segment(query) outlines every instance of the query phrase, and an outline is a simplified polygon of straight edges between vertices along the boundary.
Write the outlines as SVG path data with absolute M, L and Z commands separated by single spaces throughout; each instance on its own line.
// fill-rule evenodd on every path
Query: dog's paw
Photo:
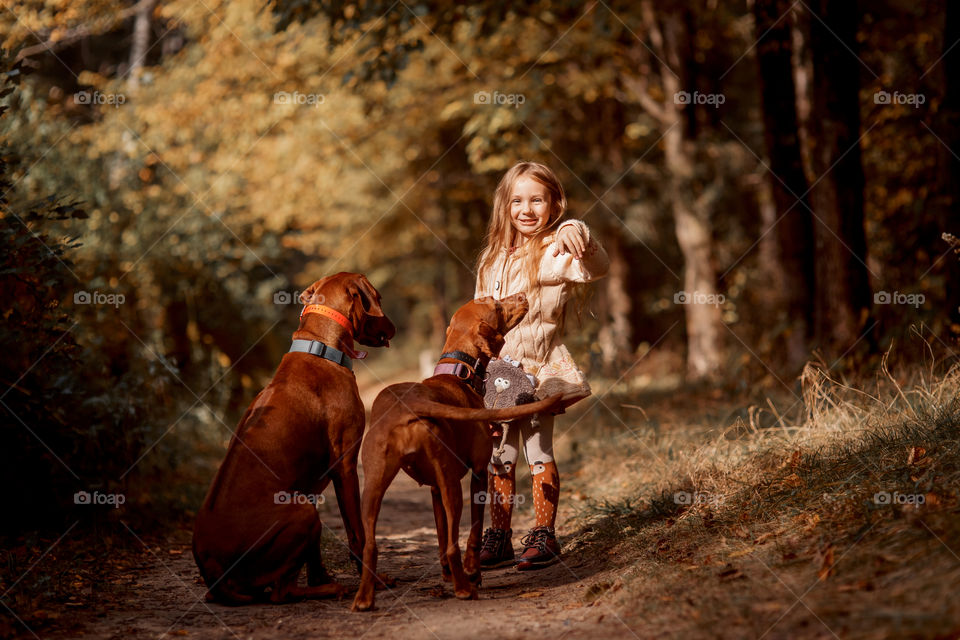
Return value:
M 374 605 L 373 598 L 362 598 L 358 595 L 354 600 L 351 609 L 352 611 L 357 612 L 370 611 L 374 609 Z
M 478 590 L 475 585 L 471 585 L 468 590 L 456 590 L 455 594 L 458 599 L 465 600 L 478 600 Z

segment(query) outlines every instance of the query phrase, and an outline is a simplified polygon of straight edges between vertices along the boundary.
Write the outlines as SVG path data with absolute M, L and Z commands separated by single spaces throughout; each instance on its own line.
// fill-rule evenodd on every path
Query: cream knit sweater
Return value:
M 493 264 L 488 279 L 490 290 L 481 289 L 478 281 L 475 298 L 489 296 L 500 299 L 522 291 L 527 295 L 530 310 L 519 324 L 507 333 L 501 355 L 508 355 L 522 364 L 525 371 L 537 377 L 537 397 L 546 397 L 558 392 L 564 393 L 564 407 L 568 406 L 590 394 L 590 388 L 582 372 L 576 365 L 566 347 L 560 343 L 557 331 L 573 283 L 589 283 L 604 276 L 608 273 L 609 263 L 606 253 L 597 241 L 591 237 L 587 225 L 579 220 L 566 220 L 543 242 L 551 244 L 545 249 L 540 265 L 537 286 L 527 288 L 523 268 L 522 254 L 502 250 Z M 557 235 L 561 229 L 574 224 L 587 241 L 582 261 L 569 253 L 554 256 Z

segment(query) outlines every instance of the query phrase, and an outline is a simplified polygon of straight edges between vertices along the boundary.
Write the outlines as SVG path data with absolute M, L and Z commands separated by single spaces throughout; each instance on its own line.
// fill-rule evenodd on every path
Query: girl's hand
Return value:
M 561 228 L 558 234 L 556 242 L 556 247 L 553 254 L 554 257 L 561 254 L 570 253 L 574 255 L 576 259 L 581 259 L 586 248 L 586 239 L 580 231 L 577 225 L 570 224 Z

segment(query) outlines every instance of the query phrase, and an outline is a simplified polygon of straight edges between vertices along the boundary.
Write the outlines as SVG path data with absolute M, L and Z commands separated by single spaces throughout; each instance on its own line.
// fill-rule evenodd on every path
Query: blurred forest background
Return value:
M 65 525 L 79 517 L 108 523 L 117 510 L 77 510 L 76 490 L 119 490 L 147 526 L 196 507 L 238 417 L 275 368 L 297 323 L 296 292 L 333 271 L 364 271 L 383 294 L 385 308 L 400 330 L 391 350 L 373 352 L 359 375 L 367 383 L 418 370 L 421 350 L 435 357 L 450 314 L 474 291 L 475 265 L 498 177 L 518 159 L 540 160 L 557 171 L 570 196 L 569 213 L 586 221 L 610 254 L 612 270 L 568 323 L 567 344 L 593 381 L 678 375 L 691 387 L 759 397 L 768 389 L 797 389 L 797 376 L 810 359 L 841 377 L 872 367 L 890 344 L 916 335 L 951 354 L 960 334 L 958 262 L 941 235 L 960 227 L 960 8 L 951 2 L 813 0 L 528 2 L 316 2 L 312 0 L 1 0 L 0 39 L 5 50 L 0 293 L 3 297 L 0 476 L 5 486 L 21 488 L 8 501 L 5 534 Z

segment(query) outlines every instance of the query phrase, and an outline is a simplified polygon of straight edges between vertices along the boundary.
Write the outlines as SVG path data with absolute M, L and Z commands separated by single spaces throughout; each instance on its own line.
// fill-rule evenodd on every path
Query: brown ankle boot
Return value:
M 556 539 L 554 527 L 538 526 L 533 529 L 521 541 L 525 548 L 517 562 L 517 569 L 522 571 L 537 569 L 552 565 L 560 560 L 561 550 L 559 544 Z
M 505 567 L 515 564 L 515 555 L 512 543 L 512 530 L 488 528 L 483 535 L 479 560 L 481 569 L 487 570 Z

